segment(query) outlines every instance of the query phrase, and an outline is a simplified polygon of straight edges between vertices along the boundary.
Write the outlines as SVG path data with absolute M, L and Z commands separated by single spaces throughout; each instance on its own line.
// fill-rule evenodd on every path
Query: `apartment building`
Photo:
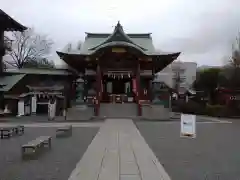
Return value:
M 191 88 L 191 87 L 193 83 L 196 79 L 197 63 L 193 62 L 185 62 L 177 61 L 175 62 L 174 62 L 162 70 L 161 72 L 157 73 L 157 79 L 166 83 L 169 87 L 174 88 L 178 88 L 180 92 L 185 90 Z

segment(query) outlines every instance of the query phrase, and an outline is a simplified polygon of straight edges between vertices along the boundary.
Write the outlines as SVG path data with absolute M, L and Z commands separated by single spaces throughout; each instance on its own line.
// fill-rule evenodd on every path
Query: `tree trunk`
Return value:
M 0 30 L 0 76 L 2 76 L 3 68 L 3 56 L 5 55 L 4 42 L 4 31 L 2 30 Z

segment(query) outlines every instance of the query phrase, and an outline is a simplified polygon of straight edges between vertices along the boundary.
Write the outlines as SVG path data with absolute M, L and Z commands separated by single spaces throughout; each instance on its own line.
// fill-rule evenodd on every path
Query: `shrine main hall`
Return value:
M 129 107 L 136 107 L 136 116 L 142 116 L 144 109 L 144 105 L 153 106 L 154 102 L 159 102 L 157 106 L 164 105 L 160 102 L 168 101 L 170 96 L 166 96 L 166 91 L 158 92 L 162 87 L 161 82 L 154 82 L 154 75 L 171 63 L 180 55 L 180 52 L 172 53 L 163 53 L 155 50 L 152 39 L 151 33 L 131 34 L 125 33 L 122 25 L 118 22 L 112 33 L 87 33 L 84 41 L 80 48 L 76 50 L 67 49 L 63 52 L 57 52 L 61 59 L 65 62 L 78 73 L 82 83 L 77 83 L 76 88 L 76 104 L 92 104 L 94 107 L 94 115 L 108 115 L 100 112 L 115 106 L 120 111 L 119 107 L 129 109 Z

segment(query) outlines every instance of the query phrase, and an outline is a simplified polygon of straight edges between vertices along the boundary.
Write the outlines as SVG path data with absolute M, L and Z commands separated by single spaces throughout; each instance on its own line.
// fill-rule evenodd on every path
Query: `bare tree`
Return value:
M 174 88 L 177 92 L 178 90 L 179 92 L 181 83 L 185 82 L 184 81 L 184 80 L 181 76 L 181 75 L 184 71 L 185 70 L 180 67 L 180 62 L 177 63 L 179 64 L 177 64 L 173 67 L 172 68 L 174 75 Z
M 55 68 L 55 66 L 54 61 L 49 60 L 45 58 L 41 58 L 43 59 L 35 60 L 29 60 L 25 63 L 23 67 L 26 68 L 31 68 L 35 67 L 40 68 Z
M 231 55 L 227 60 L 226 64 L 223 70 L 224 77 L 225 76 L 228 80 L 228 86 L 232 87 L 233 88 L 240 88 L 240 33 L 239 33 L 235 41 L 232 46 L 232 50 Z
M 82 41 L 79 41 L 77 44 L 77 50 L 81 50 L 82 45 Z
M 72 43 L 68 43 L 66 46 L 67 53 L 68 51 L 69 53 L 72 49 Z
M 81 50 L 82 45 L 82 41 L 78 41 L 77 43 L 73 43 L 71 42 L 69 43 L 65 46 L 63 51 L 68 52 L 70 52 L 74 50 Z
M 23 32 L 13 32 L 12 34 L 13 38 L 12 49 L 8 53 L 12 58 L 12 60 L 6 61 L 7 64 L 17 68 L 23 68 L 29 61 L 34 62 L 37 64 L 40 60 L 44 59 L 50 52 L 53 43 L 49 38 L 48 40 L 47 36 L 36 34 L 33 29 L 29 29 Z
M 235 42 L 232 46 L 232 53 L 229 63 L 230 61 L 230 65 L 236 68 L 240 68 L 240 32 L 236 38 L 236 41 Z

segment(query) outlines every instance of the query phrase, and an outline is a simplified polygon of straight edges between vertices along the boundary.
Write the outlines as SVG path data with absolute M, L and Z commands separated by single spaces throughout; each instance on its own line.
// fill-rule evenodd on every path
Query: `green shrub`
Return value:
M 187 102 L 186 102 L 182 100 L 177 100 L 176 102 L 175 100 L 174 107 L 172 109 L 174 110 L 172 111 L 180 112 L 188 114 L 203 114 L 205 109 L 205 107 L 204 106 L 200 104 L 190 100 Z
M 222 117 L 227 116 L 228 112 L 228 108 L 224 105 L 213 105 L 207 104 L 205 110 L 205 114 L 211 116 Z

